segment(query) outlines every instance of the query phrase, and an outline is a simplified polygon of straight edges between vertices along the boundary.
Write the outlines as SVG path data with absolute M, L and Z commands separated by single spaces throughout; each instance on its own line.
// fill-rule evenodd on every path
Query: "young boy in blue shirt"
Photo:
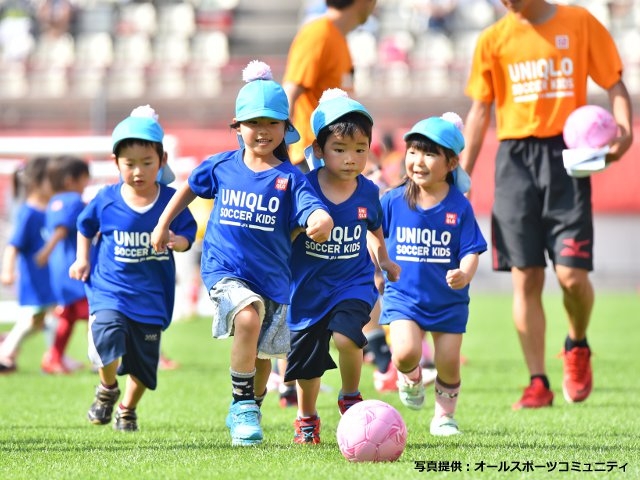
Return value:
M 79 233 L 77 259 L 70 269 L 69 276 L 86 282 L 90 310 L 89 357 L 99 370 L 100 384 L 96 390 L 95 399 L 88 412 L 88 419 L 95 425 L 109 424 L 120 393 L 116 375 L 127 375 L 124 397 L 115 414 L 114 429 L 122 431 L 138 430 L 136 408 L 145 391 L 156 389 L 161 334 L 170 324 L 174 305 L 176 276 L 173 251 L 181 252 L 189 249 L 195 237 L 197 225 L 188 209 L 182 212 L 171 222 L 169 248 L 162 252 L 154 251 L 150 241 L 151 233 L 161 213 L 176 191 L 166 185 L 163 177 L 170 173 L 162 142 L 164 133 L 151 106 L 135 108 L 131 115 L 117 125 L 112 134 L 114 159 L 121 176 L 121 182 L 102 188 L 78 217 Z M 97 252 L 91 253 L 93 239 L 97 239 Z
M 339 89 L 326 90 L 311 117 L 311 125 L 316 138 L 312 146 L 313 155 L 309 162 L 317 167 L 306 176 L 328 208 L 335 223 L 329 240 L 321 245 L 301 232 L 294 241 L 291 265 L 293 276 L 291 303 L 287 318 L 292 340 L 284 381 L 297 380 L 298 402 L 298 416 L 294 423 L 294 443 L 320 443 L 320 420 L 315 407 L 324 371 L 337 367 L 330 356 L 329 345 L 332 338 L 338 350 L 342 384 L 337 403 L 341 414 L 362 399 L 359 389 L 364 347 L 368 342 L 361 328 L 368 322 L 378 294 L 374 280 L 375 267 L 371 255 L 391 281 L 396 281 L 401 269 L 389 259 L 382 234 L 382 209 L 377 186 L 361 174 L 367 162 L 371 138 L 373 120 L 366 108 Z

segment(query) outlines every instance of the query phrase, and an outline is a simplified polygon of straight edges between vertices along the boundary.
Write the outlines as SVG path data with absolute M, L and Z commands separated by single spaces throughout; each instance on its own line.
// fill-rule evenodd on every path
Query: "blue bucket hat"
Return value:
M 289 119 L 289 102 L 282 86 L 273 80 L 270 67 L 264 62 L 252 60 L 243 71 L 243 79 L 248 83 L 240 89 L 236 99 L 235 118 L 239 122 L 261 117 L 271 118 L 283 121 Z M 284 139 L 287 144 L 295 143 L 300 140 L 300 136 L 295 127 L 291 126 L 286 130 Z
M 373 118 L 364 106 L 355 100 L 349 97 L 345 91 L 337 88 L 325 90 L 320 99 L 318 106 L 313 112 L 310 118 L 310 124 L 316 138 L 321 129 L 333 123 L 341 117 L 349 113 L 355 112 L 363 115 L 373 123 Z
M 114 129 L 112 133 L 112 152 L 115 153 L 120 142 L 126 139 L 138 139 L 153 142 L 163 143 L 164 132 L 158 121 L 158 116 L 153 108 L 148 105 L 138 107 L 132 111 L 130 116 L 121 121 Z M 174 173 L 168 165 L 164 165 L 158 172 L 157 181 L 164 184 L 172 183 L 176 178 Z
M 405 141 L 411 135 L 418 134 L 428 138 L 438 144 L 453 151 L 458 156 L 465 147 L 464 137 L 461 131 L 462 125 L 462 121 L 458 115 L 449 111 L 441 117 L 430 117 L 416 123 L 403 137 Z M 459 164 L 453 172 L 454 184 L 463 194 L 470 190 L 471 180 L 469 176 Z
M 338 88 L 326 89 L 320 99 L 318 105 L 310 117 L 310 124 L 313 132 L 316 137 L 323 128 L 333 123 L 341 117 L 352 112 L 359 113 L 365 116 L 373 125 L 373 118 L 365 107 L 360 103 L 348 96 L 347 92 Z M 305 157 L 310 169 L 318 168 L 324 164 L 323 160 L 314 156 L 312 146 L 305 147 Z

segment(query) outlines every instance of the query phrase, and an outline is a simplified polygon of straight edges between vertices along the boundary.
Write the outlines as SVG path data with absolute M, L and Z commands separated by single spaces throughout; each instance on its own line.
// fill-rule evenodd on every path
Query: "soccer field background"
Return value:
M 594 392 L 585 403 L 569 405 L 561 396 L 562 363 L 558 356 L 566 330 L 560 298 L 555 292 L 544 295 L 548 315 L 547 348 L 548 371 L 555 396 L 553 408 L 515 412 L 510 410 L 528 379 L 511 321 L 509 293 L 473 293 L 469 328 L 463 342 L 463 354 L 468 360 L 462 371 L 462 389 L 456 417 L 464 434 L 455 438 L 434 438 L 427 431 L 433 409 L 433 392 L 429 388 L 425 408 L 417 412 L 402 407 L 395 393 L 377 394 L 372 386 L 372 365 L 364 366 L 361 388 L 365 398 L 379 398 L 397 407 L 409 429 L 407 448 L 397 463 L 385 464 L 349 464 L 339 453 L 334 433 L 339 420 L 336 401 L 339 378 L 336 370 L 325 375 L 318 405 L 322 423 L 322 443 L 316 446 L 292 444 L 294 410 L 280 408 L 275 393 L 269 393 L 262 408 L 265 442 L 256 448 L 232 448 L 224 420 L 231 397 L 228 370 L 231 341 L 210 339 L 210 318 L 201 317 L 175 322 L 163 335 L 163 351 L 182 364 L 176 371 L 160 371 L 157 391 L 147 392 L 138 409 L 140 431 L 134 434 L 117 433 L 109 426 L 93 426 L 85 419 L 98 378 L 89 369 L 72 375 L 55 377 L 40 374 L 39 363 L 45 344 L 41 334 L 27 340 L 18 359 L 18 373 L 0 376 L 0 478 L 5 479 L 254 479 L 352 479 L 467 478 L 471 479 L 518 478 L 608 478 L 640 479 L 640 386 L 637 375 L 640 363 L 635 351 L 640 341 L 640 299 L 636 293 L 602 293 L 597 297 L 589 339 L 594 352 Z M 69 352 L 76 359 L 86 358 L 86 324 L 78 323 Z

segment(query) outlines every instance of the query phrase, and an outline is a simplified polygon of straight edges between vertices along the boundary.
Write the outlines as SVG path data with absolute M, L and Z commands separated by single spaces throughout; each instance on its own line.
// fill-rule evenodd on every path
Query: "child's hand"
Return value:
M 88 279 L 90 271 L 90 263 L 84 260 L 76 259 L 76 261 L 70 266 L 69 270 L 69 274 L 70 278 L 71 278 L 85 282 Z
M 401 267 L 390 259 L 380 262 L 380 268 L 387 273 L 387 280 L 392 282 L 396 282 L 400 277 Z
M 469 282 L 467 274 L 463 271 L 459 269 L 454 269 L 447 271 L 446 280 L 449 287 L 456 290 L 459 289 L 464 288 Z
M 44 248 L 34 254 L 34 258 L 36 265 L 40 267 L 45 267 L 43 266 L 47 265 L 48 259 L 48 255 Z
M 16 279 L 15 272 L 4 272 L 4 270 L 0 276 L 0 280 L 2 284 L 6 286 L 10 286 L 14 284 Z
M 331 231 L 334 225 L 332 218 L 327 212 L 321 209 L 316 209 L 308 218 L 306 232 L 307 236 L 316 242 L 323 243 L 329 239 Z
M 163 228 L 157 225 L 154 229 L 151 234 L 151 244 L 156 252 L 164 252 L 171 242 L 171 233 L 169 228 Z

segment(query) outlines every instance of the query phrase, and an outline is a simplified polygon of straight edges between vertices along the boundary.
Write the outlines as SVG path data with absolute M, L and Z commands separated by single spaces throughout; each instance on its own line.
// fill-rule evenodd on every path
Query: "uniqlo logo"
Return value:
M 566 35 L 557 35 L 555 39 L 556 47 L 556 48 L 565 50 L 570 48 L 569 47 L 569 37 Z
M 455 213 L 446 213 L 445 219 L 445 223 L 448 225 L 456 225 L 457 223 L 457 214 Z
M 285 191 L 287 188 L 288 183 L 288 179 L 286 178 L 277 178 L 276 182 L 275 187 L 277 190 Z
M 366 219 L 367 217 L 367 208 L 365 207 L 358 207 L 358 218 L 359 220 Z

